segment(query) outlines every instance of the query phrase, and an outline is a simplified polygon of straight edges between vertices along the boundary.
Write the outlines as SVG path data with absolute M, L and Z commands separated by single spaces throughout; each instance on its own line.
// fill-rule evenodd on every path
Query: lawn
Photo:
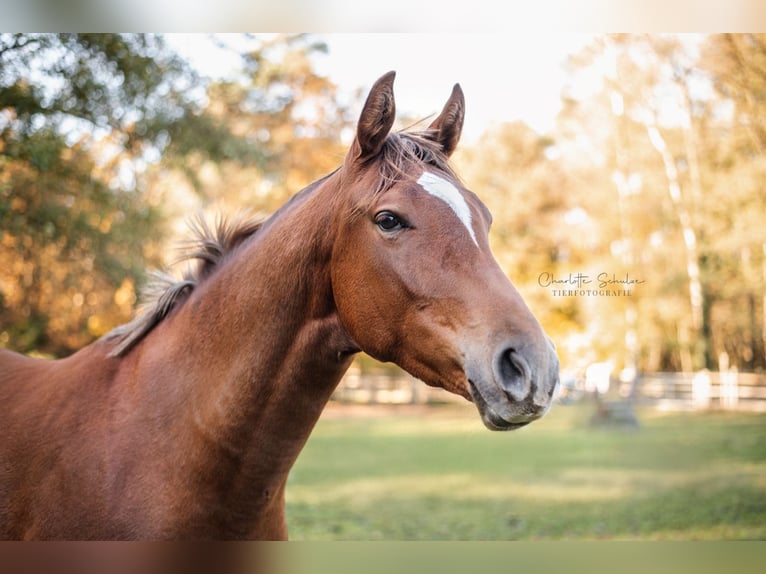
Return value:
M 361 406 L 350 409 L 331 405 L 323 415 L 289 477 L 287 492 L 287 516 L 292 540 L 533 540 L 656 539 L 679 540 L 766 539 L 766 414 L 639 412 L 641 427 L 635 431 L 589 427 L 590 405 L 558 406 L 544 419 L 513 433 L 494 433 L 484 429 L 473 407 L 468 404 L 394 409 L 371 408 L 369 416 L 360 416 Z

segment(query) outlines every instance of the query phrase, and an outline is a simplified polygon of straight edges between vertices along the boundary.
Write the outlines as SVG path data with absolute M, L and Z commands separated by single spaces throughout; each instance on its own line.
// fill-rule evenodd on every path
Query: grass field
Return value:
M 432 407 L 371 408 L 367 416 L 359 415 L 368 407 L 328 407 L 289 477 L 287 493 L 287 516 L 292 540 L 526 540 L 667 539 L 671 540 L 766 539 L 766 414 L 718 413 L 700 414 L 639 411 L 641 426 L 637 431 L 589 427 L 592 405 L 558 406 L 544 419 L 513 433 L 493 433 L 484 429 L 474 408 L 470 404 Z

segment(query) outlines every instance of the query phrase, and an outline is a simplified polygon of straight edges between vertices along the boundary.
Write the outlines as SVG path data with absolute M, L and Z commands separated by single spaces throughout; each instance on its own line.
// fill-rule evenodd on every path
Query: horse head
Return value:
M 337 235 L 331 257 L 332 290 L 341 323 L 359 349 L 380 360 L 393 362 L 429 385 L 441 387 L 475 402 L 485 426 L 495 431 L 519 428 L 544 415 L 549 410 L 559 383 L 559 363 L 553 344 L 492 255 L 488 239 L 492 217 L 484 203 L 461 183 L 447 161 L 459 142 L 464 116 L 464 95 L 457 84 L 443 109 L 426 130 L 418 132 L 391 132 L 395 114 L 392 71 L 376 81 L 361 112 L 355 137 L 341 169 L 337 201 L 344 202 L 344 208 L 337 210 Z

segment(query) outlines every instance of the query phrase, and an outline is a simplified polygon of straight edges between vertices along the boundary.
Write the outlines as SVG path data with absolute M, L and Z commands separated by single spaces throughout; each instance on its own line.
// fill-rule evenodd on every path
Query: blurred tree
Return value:
M 716 203 L 710 207 L 715 216 L 707 230 L 713 248 L 708 255 L 708 265 L 714 275 L 716 299 L 710 310 L 715 326 L 712 335 L 717 350 L 728 354 L 734 364 L 752 370 L 766 368 L 766 227 L 763 222 L 766 211 L 766 195 L 763 191 L 763 183 L 766 179 L 766 34 L 716 34 L 708 37 L 702 47 L 700 67 L 710 75 L 720 102 L 716 120 L 707 128 L 711 133 L 711 152 L 705 163 L 714 170 L 710 185 L 716 192 Z
M 242 54 L 242 71 L 237 78 L 213 83 L 208 87 L 205 113 L 218 125 L 251 144 L 260 154 L 256 161 L 241 162 L 236 155 L 222 158 L 200 153 L 181 154 L 182 161 L 162 161 L 151 174 L 153 186 L 179 198 L 174 204 L 180 207 L 175 215 L 182 218 L 197 209 L 221 210 L 238 209 L 268 214 L 309 183 L 334 169 L 342 162 L 348 141 L 343 142 L 355 123 L 349 109 L 337 102 L 336 86 L 313 70 L 315 55 L 324 51 L 327 47 L 309 34 L 289 34 L 262 39 L 258 36 L 249 37 L 250 48 Z
M 766 108 L 766 34 L 717 34 L 708 37 L 703 48 L 700 66 L 711 74 L 715 87 L 722 96 L 734 104 L 734 115 L 735 125 L 741 128 L 740 136 L 746 136 L 749 142 L 740 141 L 740 145 L 753 149 L 762 155 L 766 150 L 766 118 L 763 113 Z
M 757 183 L 763 172 L 758 119 L 744 120 L 763 100 L 763 40 L 711 36 L 701 57 L 692 39 L 674 36 L 603 36 L 572 61 L 574 77 L 598 74 L 601 80 L 585 94 L 574 79 L 562 119 L 563 128 L 580 143 L 569 147 L 592 152 L 565 158 L 570 167 L 580 172 L 601 172 L 600 184 L 578 199 L 597 223 L 603 242 L 601 249 L 650 279 L 638 298 L 632 298 L 621 329 L 635 329 L 641 369 L 684 369 L 715 368 L 718 355 L 725 350 L 739 367 L 758 368 L 763 366 L 763 275 L 763 227 L 756 222 L 764 212 L 764 195 Z M 746 75 L 730 52 L 744 42 L 753 53 L 747 57 L 749 71 Z M 739 94 L 734 106 L 736 114 L 731 113 L 731 94 Z
M 158 260 L 163 229 L 157 206 L 159 198 L 143 186 L 142 173 L 163 154 L 178 161 L 191 153 L 246 160 L 258 156 L 253 145 L 216 123 L 213 117 L 200 111 L 199 77 L 155 35 L 79 34 L 0 34 L 0 346 L 60 354 L 76 349 L 129 317 L 144 263 Z
M 587 131 L 594 123 L 599 127 L 592 132 L 599 138 L 591 144 L 599 153 L 604 180 L 590 205 L 605 242 L 602 248 L 622 269 L 647 279 L 647 283 L 622 303 L 623 361 L 625 367 L 681 369 L 701 368 L 709 361 L 704 352 L 708 347 L 697 236 L 698 230 L 700 205 L 695 200 L 700 186 L 697 180 L 694 194 L 689 192 L 689 169 L 677 169 L 679 142 L 687 141 L 696 127 L 684 100 L 690 68 L 686 51 L 671 37 L 618 35 L 602 37 L 571 62 L 576 70 L 599 70 L 601 83 L 583 102 L 573 99 L 566 120 Z

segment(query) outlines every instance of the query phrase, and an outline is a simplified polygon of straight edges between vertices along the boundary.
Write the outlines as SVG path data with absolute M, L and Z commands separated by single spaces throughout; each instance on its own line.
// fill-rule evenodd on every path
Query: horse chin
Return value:
M 470 395 L 477 407 L 483 423 L 488 430 L 497 431 L 506 431 L 515 430 L 525 426 L 539 417 L 535 416 L 522 415 L 505 418 L 497 413 L 490 403 L 483 395 L 474 381 L 469 380 Z M 510 405 L 504 404 L 502 410 L 507 410 Z

